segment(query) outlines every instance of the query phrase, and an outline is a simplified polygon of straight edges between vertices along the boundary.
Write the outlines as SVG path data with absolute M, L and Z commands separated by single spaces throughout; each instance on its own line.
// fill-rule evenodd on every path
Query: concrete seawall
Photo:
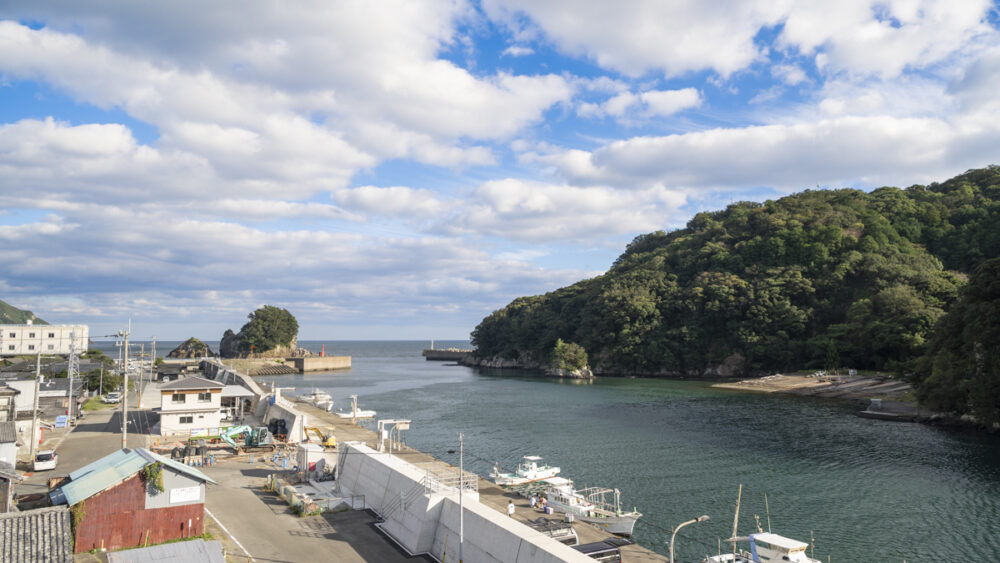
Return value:
M 431 361 L 453 361 L 460 362 L 470 360 L 474 350 L 450 349 L 425 349 L 422 353 L 426 360 Z
M 351 369 L 351 356 L 326 356 L 318 357 L 317 356 L 305 358 L 286 358 L 286 363 L 290 364 L 301 373 L 317 371 L 327 371 L 347 369 Z
M 458 488 L 429 471 L 388 454 L 379 452 L 361 443 L 342 443 L 338 463 L 338 484 L 342 495 L 364 495 L 366 501 L 384 520 L 379 527 L 411 554 L 429 554 L 444 563 L 458 562 L 459 552 L 460 507 Z M 592 561 L 589 557 L 479 502 L 479 495 L 469 483 L 463 495 L 464 519 L 464 560 L 503 563 L 553 563 L 566 561 L 584 563 Z

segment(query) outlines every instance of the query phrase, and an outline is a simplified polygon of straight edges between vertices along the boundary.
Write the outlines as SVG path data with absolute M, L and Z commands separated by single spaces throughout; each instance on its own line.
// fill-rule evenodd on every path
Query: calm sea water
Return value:
M 901 423 L 889 423 L 857 418 L 853 404 L 819 399 L 748 394 L 712 389 L 704 382 L 606 378 L 584 385 L 512 372 L 486 371 L 426 361 L 419 354 L 430 342 L 304 342 L 300 345 L 317 352 L 324 343 L 328 355 L 352 355 L 351 371 L 259 378 L 306 392 L 314 387 L 331 392 L 338 407 L 347 407 L 349 394 L 359 394 L 361 407 L 377 410 L 380 418 L 410 418 L 414 423 L 404 439 L 409 445 L 457 464 L 457 434 L 465 433 L 466 468 L 487 476 L 494 461 L 511 470 L 523 455 L 539 454 L 581 486 L 618 487 L 624 503 L 644 513 L 635 530 L 638 543 L 665 554 L 672 526 L 706 513 L 711 520 L 685 528 L 677 538 L 679 561 L 693 561 L 717 550 L 718 539 L 730 536 L 738 485 L 744 484 L 739 533 L 753 532 L 755 513 L 767 530 L 764 494 L 769 499 L 771 531 L 807 542 L 815 536 L 815 556 L 824 561 L 991 561 L 1000 554 L 1000 437 Z M 437 341 L 437 347 L 468 346 L 467 342 Z M 168 351 L 178 343 L 160 343 L 157 352 Z

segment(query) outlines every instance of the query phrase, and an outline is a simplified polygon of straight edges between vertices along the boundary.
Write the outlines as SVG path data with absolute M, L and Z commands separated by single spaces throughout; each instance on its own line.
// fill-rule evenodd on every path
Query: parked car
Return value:
M 53 450 L 42 450 L 37 453 L 33 465 L 33 471 L 53 470 L 55 469 L 58 461 L 58 454 Z
M 102 397 L 102 403 L 116 403 L 120 402 L 122 398 L 120 392 L 115 391 L 108 393 Z

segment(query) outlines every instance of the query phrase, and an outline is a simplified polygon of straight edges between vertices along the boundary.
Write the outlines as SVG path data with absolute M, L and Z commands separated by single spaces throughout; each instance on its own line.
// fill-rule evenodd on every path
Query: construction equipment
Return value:
M 230 428 L 225 432 L 220 435 L 220 439 L 233 447 L 237 454 L 244 452 L 274 451 L 277 447 L 273 440 L 271 435 L 266 427 L 255 428 L 245 425 Z M 245 434 L 244 444 L 240 445 L 236 438 Z
M 319 443 L 325 448 L 336 448 L 337 443 L 332 431 L 333 427 L 326 427 L 327 433 L 322 432 L 316 427 L 305 427 L 307 438 L 310 433 L 318 437 Z

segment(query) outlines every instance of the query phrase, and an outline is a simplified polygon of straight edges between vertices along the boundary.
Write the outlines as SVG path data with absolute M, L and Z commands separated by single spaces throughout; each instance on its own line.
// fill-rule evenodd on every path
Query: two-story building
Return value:
M 41 325 L 28 323 L 21 325 L 6 324 L 0 325 L 0 356 L 34 355 L 38 354 L 49 355 L 67 355 L 71 353 L 71 349 L 81 354 L 88 349 L 89 335 L 89 327 L 85 325 Z
M 221 425 L 222 413 L 221 404 L 223 385 L 219 383 L 199 377 L 187 377 L 166 383 L 159 388 L 161 393 L 160 420 L 160 432 L 161 436 L 182 435 L 201 435 L 216 434 Z

